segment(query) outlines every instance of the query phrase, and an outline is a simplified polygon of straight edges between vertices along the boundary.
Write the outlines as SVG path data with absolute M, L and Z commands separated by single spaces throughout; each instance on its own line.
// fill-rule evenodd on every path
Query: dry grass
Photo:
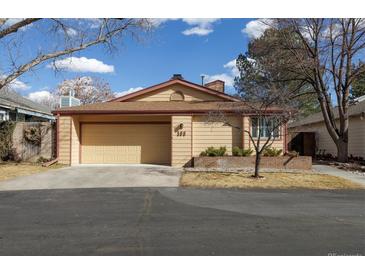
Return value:
M 314 173 L 288 173 L 280 172 L 264 173 L 260 174 L 265 178 L 258 179 L 252 178 L 250 173 L 235 173 L 213 172 L 185 172 L 182 176 L 180 182 L 180 186 L 187 187 L 212 188 L 253 188 L 276 189 L 294 189 L 298 188 L 313 189 L 354 189 L 363 188 L 362 186 L 351 181 L 334 176 Z
M 30 175 L 33 174 L 47 171 L 52 169 L 56 169 L 61 167 L 65 166 L 60 164 L 55 164 L 51 166 L 47 167 L 42 167 L 41 164 L 23 163 L 18 164 L 16 163 L 0 163 L 0 181 L 9 179 L 14 178 L 20 176 Z

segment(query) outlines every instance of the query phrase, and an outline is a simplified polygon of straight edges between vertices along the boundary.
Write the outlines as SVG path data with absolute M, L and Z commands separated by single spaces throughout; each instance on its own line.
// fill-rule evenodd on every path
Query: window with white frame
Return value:
M 0 121 L 6 121 L 7 119 L 7 113 L 4 111 L 0 111 Z
M 253 117 L 255 118 L 251 118 L 251 133 L 253 138 L 258 138 L 259 136 L 263 138 L 269 138 L 270 134 L 272 137 L 277 138 L 279 137 L 280 128 L 277 124 L 277 121 L 273 118 L 267 117 L 263 117 L 257 118 L 259 117 Z

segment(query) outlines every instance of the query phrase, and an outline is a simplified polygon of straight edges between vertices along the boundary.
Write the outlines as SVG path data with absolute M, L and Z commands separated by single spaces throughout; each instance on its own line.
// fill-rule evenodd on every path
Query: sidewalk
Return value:
M 363 175 L 357 174 L 347 171 L 342 170 L 331 166 L 325 165 L 313 165 L 313 170 L 320 173 L 336 176 L 344 178 L 360 184 L 364 186 L 365 188 L 365 176 Z

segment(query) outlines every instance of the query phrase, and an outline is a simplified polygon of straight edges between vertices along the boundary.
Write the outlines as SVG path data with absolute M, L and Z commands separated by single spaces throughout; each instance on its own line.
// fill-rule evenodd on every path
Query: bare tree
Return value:
M 285 127 L 294 112 L 289 106 L 289 97 L 285 90 L 279 89 L 276 83 L 272 82 L 270 73 L 266 72 L 259 62 L 241 54 L 237 59 L 236 64 L 240 74 L 235 80 L 235 87 L 237 91 L 237 97 L 241 98 L 242 102 L 231 103 L 228 110 L 225 103 L 217 110 L 208 113 L 207 123 L 220 122 L 227 126 L 235 128 L 241 132 L 247 134 L 255 150 L 255 165 L 254 178 L 260 178 L 260 169 L 261 157 L 265 150 L 273 144 L 276 140 L 284 138 L 286 133 Z M 252 127 L 248 129 L 232 124 L 229 118 L 232 114 L 240 117 L 249 116 L 251 120 Z
M 105 45 L 108 51 L 115 49 L 125 35 L 129 34 L 134 37 L 138 37 L 138 33 L 151 27 L 150 21 L 145 19 L 52 19 L 29 18 L 20 20 L 8 19 L 0 19 L 0 44 L 2 52 L 7 56 L 7 60 L 3 60 L 0 69 L 2 74 L 0 78 L 0 90 L 25 73 L 30 71 L 40 64 L 48 60 L 54 60 L 59 57 L 69 55 L 99 44 Z M 40 41 L 37 48 L 28 49 L 23 43 L 26 36 L 36 37 Z
M 360 74 L 364 73 L 365 67 L 358 65 L 363 59 L 365 44 L 365 19 L 321 19 L 283 19 L 271 20 L 270 26 L 277 31 L 276 35 L 280 38 L 278 43 L 267 43 L 266 48 L 276 53 L 276 60 L 270 64 L 279 72 L 273 81 L 296 81 L 310 85 L 317 96 L 327 130 L 337 148 L 337 156 L 339 161 L 344 162 L 348 161 L 348 137 L 349 115 L 348 111 L 351 87 L 354 81 Z M 330 97 L 334 95 L 335 101 Z
M 60 84 L 55 92 L 54 96 L 57 98 L 62 95 L 67 95 L 74 94 L 72 95 L 80 100 L 81 104 L 89 104 L 93 103 L 102 102 L 113 99 L 115 97 L 113 92 L 111 90 L 109 84 L 100 78 L 84 76 L 85 77 L 79 77 L 69 80 L 65 80 Z
M 207 116 L 207 123 L 215 123 L 220 122 L 225 126 L 229 126 L 236 129 L 242 133 L 240 134 L 247 134 L 253 146 L 255 153 L 255 157 L 254 178 L 261 178 L 260 171 L 261 158 L 266 149 L 272 146 L 275 141 L 284 138 L 286 133 L 284 128 L 292 115 L 292 111 L 286 111 L 278 107 L 273 102 L 272 104 L 262 103 L 257 104 L 247 101 L 242 101 L 229 110 L 228 114 L 223 105 L 218 110 L 209 112 Z M 236 116 L 243 117 L 248 115 L 251 120 L 252 128 L 246 129 L 231 122 L 230 117 L 232 114 Z

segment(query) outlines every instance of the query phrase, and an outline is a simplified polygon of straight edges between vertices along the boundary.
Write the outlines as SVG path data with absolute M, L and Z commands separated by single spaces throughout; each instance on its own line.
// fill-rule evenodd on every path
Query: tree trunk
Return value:
M 336 142 L 337 149 L 337 160 L 340 162 L 347 162 L 348 160 L 348 142 L 342 139 L 341 139 Z
M 261 154 L 260 152 L 256 152 L 255 163 L 255 167 L 254 176 L 255 178 L 259 178 L 260 177 L 259 173 L 260 165 L 261 158 Z

